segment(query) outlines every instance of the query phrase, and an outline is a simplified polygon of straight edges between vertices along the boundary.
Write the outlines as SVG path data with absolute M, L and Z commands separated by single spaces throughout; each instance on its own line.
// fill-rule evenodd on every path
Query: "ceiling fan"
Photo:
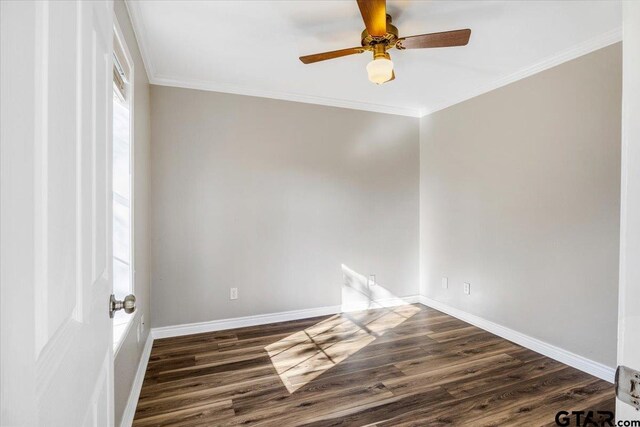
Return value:
M 465 29 L 403 37 L 399 38 L 397 28 L 391 24 L 393 18 L 386 13 L 386 0 L 356 0 L 366 28 L 362 31 L 361 46 L 299 57 L 304 64 L 308 64 L 355 54 L 360 54 L 366 51 L 373 51 L 373 59 L 366 67 L 369 79 L 372 83 L 381 84 L 395 79 L 395 74 L 389 52 L 393 47 L 400 50 L 409 49 L 463 46 L 468 43 L 471 33 L 471 29 Z

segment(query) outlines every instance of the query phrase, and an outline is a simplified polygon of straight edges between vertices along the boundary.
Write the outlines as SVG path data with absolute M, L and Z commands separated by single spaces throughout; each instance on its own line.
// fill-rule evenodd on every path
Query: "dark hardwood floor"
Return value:
M 396 307 L 158 340 L 154 343 L 135 417 L 134 426 L 215 426 L 219 425 L 324 426 L 344 425 L 415 426 L 468 425 L 473 426 L 554 426 L 557 411 L 614 411 L 613 385 L 512 343 L 436 310 L 419 305 Z

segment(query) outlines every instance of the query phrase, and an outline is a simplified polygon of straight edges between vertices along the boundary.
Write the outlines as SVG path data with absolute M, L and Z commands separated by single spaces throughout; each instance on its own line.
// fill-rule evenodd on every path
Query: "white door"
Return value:
M 93 1 L 1 1 L 1 124 L 2 128 L 1 167 L 1 342 L 2 357 L 0 426 L 113 426 L 113 378 L 112 329 L 108 309 L 111 286 L 111 127 L 113 6 L 111 0 Z
M 640 373 L 640 1 L 625 1 L 623 5 L 624 28 L 623 39 L 623 117 L 622 130 L 623 140 L 621 202 L 621 258 L 620 279 L 618 364 L 626 366 Z M 616 407 L 616 417 L 620 420 L 640 420 L 640 413 L 631 406 L 618 400 Z M 620 390 L 629 390 L 629 383 L 620 384 Z M 635 395 L 640 396 L 640 387 L 635 386 Z M 626 399 L 640 401 L 640 398 Z

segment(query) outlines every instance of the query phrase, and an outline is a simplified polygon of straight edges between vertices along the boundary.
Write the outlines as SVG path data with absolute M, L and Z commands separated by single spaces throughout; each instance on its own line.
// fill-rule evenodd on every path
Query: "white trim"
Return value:
M 140 359 L 137 371 L 134 379 L 126 406 L 122 416 L 121 427 L 130 427 L 133 422 L 136 409 L 154 340 L 164 338 L 231 329 L 242 327 L 262 325 L 272 323 L 316 317 L 341 313 L 341 305 L 314 308 L 242 317 L 164 327 L 152 328 L 147 337 Z M 421 300 L 419 294 L 414 296 L 402 297 L 375 301 L 374 304 L 386 307 L 417 303 Z
M 121 427 L 130 427 L 133 421 L 147 366 L 154 340 L 157 339 L 252 326 L 337 314 L 342 312 L 342 306 L 328 306 L 322 307 L 225 319 L 212 321 L 154 328 L 148 334 L 124 413 L 122 418 Z M 595 376 L 609 382 L 614 382 L 615 369 L 583 357 L 521 333 L 423 296 L 416 295 L 385 300 L 375 301 L 375 304 L 385 307 L 417 303 L 430 307 L 488 331 L 496 335 Z
M 134 323 L 137 323 L 136 319 L 138 319 L 138 315 L 139 311 L 136 311 L 134 314 L 129 316 L 126 323 L 125 329 L 122 333 L 120 338 L 118 342 L 112 342 L 113 351 L 114 359 L 117 358 L 119 352 L 130 331 L 131 327 Z M 115 320 L 111 319 L 112 323 Z
M 342 306 L 328 306 L 322 307 L 225 319 L 212 321 L 154 328 L 151 329 L 146 341 L 122 420 L 121 427 L 130 427 L 133 420 L 153 342 L 157 339 L 252 326 L 330 315 L 342 312 Z M 402 297 L 381 301 L 375 301 L 375 304 L 385 307 L 407 304 L 419 303 L 443 312 L 513 342 L 609 382 L 613 382 L 615 369 L 539 340 L 521 333 L 423 296 L 414 296 Z M 356 310 L 350 306 L 349 310 Z
M 417 295 L 412 296 L 400 297 L 374 301 L 369 305 L 365 307 L 349 307 L 345 310 L 339 305 L 272 313 L 224 319 L 195 323 L 152 328 L 151 333 L 155 339 L 172 337 L 246 327 L 323 316 L 337 314 L 342 312 L 368 309 L 373 309 L 418 303 L 421 298 Z
M 304 103 L 334 107 L 344 108 L 411 117 L 420 117 L 421 113 L 421 109 L 370 103 L 309 95 L 298 94 L 281 91 L 271 91 L 203 81 L 179 79 L 155 75 L 150 78 L 150 83 L 156 85 L 202 90 L 257 97 Z
M 142 386 L 145 374 L 150 356 L 154 338 L 151 332 L 149 332 L 141 355 L 136 373 L 122 418 L 121 427 L 130 427 L 133 422 L 136 409 Z
M 468 313 L 438 301 L 420 295 L 420 302 L 424 305 L 435 309 L 464 321 L 510 341 L 570 366 L 595 376 L 611 383 L 614 383 L 615 368 L 607 366 L 553 345 L 487 320 L 478 316 Z
M 616 28 L 542 60 L 534 64 L 462 94 L 431 108 L 415 108 L 368 103 L 331 98 L 320 97 L 276 91 L 269 91 L 203 81 L 191 81 L 164 76 L 156 75 L 147 46 L 146 31 L 141 14 L 135 1 L 125 0 L 126 4 L 150 84 L 203 90 L 292 101 L 390 114 L 414 117 L 422 117 L 441 110 L 548 69 L 622 40 L 622 27 Z
M 341 312 L 341 306 L 328 306 L 324 307 L 281 312 L 216 320 L 212 321 L 161 327 L 152 328 L 151 332 L 155 340 L 156 339 L 179 336 L 237 328 L 250 326 L 254 326 L 293 320 L 336 314 Z
M 130 278 L 130 293 L 135 295 L 136 292 L 135 261 L 135 154 L 135 81 L 136 73 L 135 64 L 118 20 L 114 13 L 113 20 L 114 34 L 121 49 L 124 54 L 129 72 L 128 81 L 126 85 L 127 95 L 126 101 L 128 105 L 129 113 L 129 154 L 130 170 L 129 194 L 130 245 L 130 258 L 129 262 Z M 130 332 L 131 326 L 137 318 L 138 311 L 129 317 L 125 329 L 118 342 L 113 344 L 113 349 L 114 359 L 116 358 L 121 347 Z M 110 198 L 114 197 L 111 193 Z M 112 134 L 112 143 L 113 141 L 113 132 Z M 111 146 L 113 150 L 113 142 Z
M 147 33 L 137 2 L 129 0 L 124 0 L 127 8 L 150 84 L 165 86 L 211 91 L 266 98 L 321 105 L 390 114 L 414 117 L 420 117 L 420 109 L 369 103 L 330 98 L 276 91 L 269 91 L 203 81 L 177 79 L 166 76 L 157 75 L 154 68 L 148 48 Z
M 570 48 L 548 57 L 532 65 L 511 74 L 501 77 L 489 84 L 477 88 L 428 110 L 424 108 L 421 112 L 420 117 L 428 115 L 507 85 L 582 56 L 615 43 L 622 40 L 622 28 L 619 27 L 615 29 L 602 34 Z
M 134 79 L 133 71 L 135 66 L 133 59 L 120 26 L 117 16 L 114 15 L 113 22 L 114 30 L 114 34 L 125 56 L 125 60 L 127 61 L 127 65 L 130 75 L 126 76 L 129 79 L 131 86 Z
M 128 0 L 124 0 L 136 40 L 149 81 L 152 79 L 155 74 L 154 68 L 150 59 L 150 56 L 147 49 L 148 44 L 146 40 L 146 30 L 139 12 L 137 2 Z

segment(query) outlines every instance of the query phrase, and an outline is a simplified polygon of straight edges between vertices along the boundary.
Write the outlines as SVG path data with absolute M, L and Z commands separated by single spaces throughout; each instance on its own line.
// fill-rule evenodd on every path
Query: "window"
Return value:
M 116 25 L 114 38 L 113 73 L 113 140 L 112 144 L 113 216 L 113 292 L 118 300 L 134 292 L 133 246 L 133 193 L 132 189 L 133 179 L 132 108 L 132 73 L 131 62 L 119 30 Z M 114 348 L 116 352 L 125 335 L 134 316 L 121 310 L 115 313 L 113 321 L 113 336 Z

